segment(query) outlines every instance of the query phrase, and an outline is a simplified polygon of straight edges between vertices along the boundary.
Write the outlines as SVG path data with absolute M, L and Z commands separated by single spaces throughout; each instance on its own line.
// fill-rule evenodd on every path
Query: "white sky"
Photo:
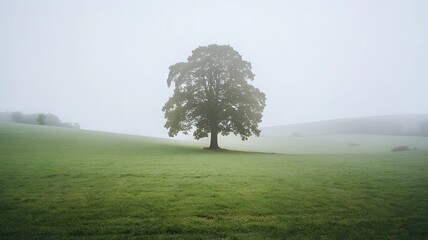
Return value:
M 253 84 L 267 94 L 267 102 L 261 126 L 267 126 L 327 119 L 375 115 L 428 113 L 428 1 L 407 0 L 303 1 L 221 1 L 217 0 L 207 1 L 94 1 L 62 0 L 42 1 L 0 0 L 0 111 L 20 111 L 24 113 L 46 112 L 56 114 L 63 121 L 79 122 L 84 129 L 90 129 L 166 137 L 162 107 L 173 91 L 165 85 L 169 66 L 187 58 L 196 47 L 213 43 L 230 45 L 252 64 L 256 78 Z

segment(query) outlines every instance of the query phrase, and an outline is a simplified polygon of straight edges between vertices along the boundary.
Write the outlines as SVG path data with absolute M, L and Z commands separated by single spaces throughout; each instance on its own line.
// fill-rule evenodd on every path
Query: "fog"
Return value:
M 332 119 L 397 114 L 413 114 L 428 113 L 428 1 L 380 1 L 210 1 L 17 1 L 1 0 L 0 5 L 0 112 L 11 111 L 53 113 L 66 122 L 79 122 L 82 129 L 119 132 L 162 137 L 167 137 L 162 107 L 172 92 L 167 86 L 168 67 L 176 62 L 185 61 L 193 49 L 208 44 L 229 44 L 242 55 L 244 60 L 251 62 L 256 76 L 253 84 L 266 94 L 267 102 L 261 127 Z

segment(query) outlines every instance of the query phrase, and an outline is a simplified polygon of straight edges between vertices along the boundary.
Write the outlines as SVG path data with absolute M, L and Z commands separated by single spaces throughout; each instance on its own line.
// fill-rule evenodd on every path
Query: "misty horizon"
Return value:
M 428 30 L 427 3 L 423 1 L 358 1 L 321 3 L 313 1 L 294 2 L 264 1 L 222 1 L 208 2 L 186 1 L 175 3 L 166 1 L 152 2 L 126 1 L 122 2 L 106 1 L 19 1 L 0 1 L 0 91 L 0 112 L 17 111 L 28 114 L 41 112 L 55 114 L 64 122 L 78 122 L 83 129 L 163 137 L 167 137 L 162 107 L 173 91 L 167 85 L 168 67 L 177 62 L 185 61 L 193 49 L 214 43 L 230 45 L 242 55 L 244 60 L 251 62 L 256 77 L 252 84 L 266 94 L 267 100 L 261 127 L 336 119 L 407 114 L 427 114 L 428 64 Z

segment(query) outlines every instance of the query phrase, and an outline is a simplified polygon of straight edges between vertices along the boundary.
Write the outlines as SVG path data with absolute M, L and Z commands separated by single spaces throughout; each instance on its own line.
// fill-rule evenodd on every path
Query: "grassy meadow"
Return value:
M 220 140 L 223 146 L 244 151 L 257 151 L 294 154 L 345 154 L 356 153 L 360 154 L 373 153 L 378 154 L 391 152 L 392 149 L 398 146 L 407 146 L 411 149 L 415 148 L 420 151 L 428 152 L 428 137 L 416 136 L 373 135 L 365 134 L 338 134 L 312 135 L 295 137 L 289 136 L 264 136 L 262 131 L 261 137 L 252 137 L 246 142 L 241 141 L 239 137 L 233 136 L 221 137 Z M 210 140 L 203 140 L 208 144 Z
M 144 137 L 40 126 L 0 123 L 0 239 L 428 239 L 428 152 L 422 150 L 396 153 L 346 154 L 314 154 L 308 155 L 272 154 L 237 152 L 215 152 L 203 150 L 202 146 L 184 142 Z

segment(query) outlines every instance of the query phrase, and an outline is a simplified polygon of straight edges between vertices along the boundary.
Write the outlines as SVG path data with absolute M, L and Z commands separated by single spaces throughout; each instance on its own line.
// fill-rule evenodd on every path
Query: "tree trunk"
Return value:
M 209 149 L 219 149 L 218 142 L 218 134 L 217 129 L 213 128 L 211 128 L 211 140 L 210 144 Z

